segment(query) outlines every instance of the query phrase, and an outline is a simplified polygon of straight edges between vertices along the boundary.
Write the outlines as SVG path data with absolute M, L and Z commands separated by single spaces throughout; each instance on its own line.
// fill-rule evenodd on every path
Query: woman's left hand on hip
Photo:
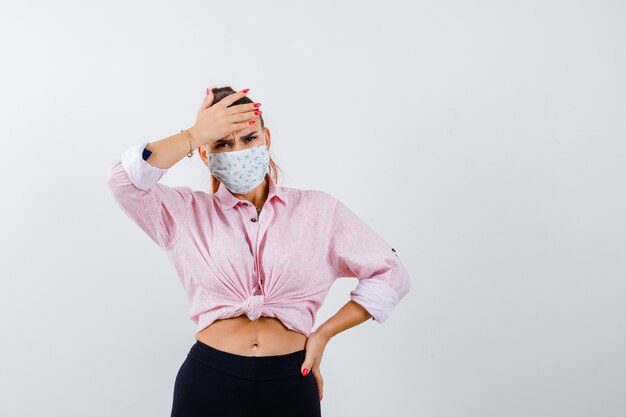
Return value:
M 313 332 L 309 336 L 306 342 L 305 349 L 306 353 L 304 362 L 301 366 L 301 372 L 304 377 L 311 371 L 317 383 L 319 396 L 321 401 L 323 394 L 323 378 L 321 374 L 320 367 L 321 361 L 325 347 L 329 339 L 324 335 Z

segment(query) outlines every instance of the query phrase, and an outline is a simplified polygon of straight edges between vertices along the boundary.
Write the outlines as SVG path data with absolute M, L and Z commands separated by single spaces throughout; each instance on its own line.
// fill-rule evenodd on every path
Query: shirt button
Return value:
M 251 218 L 252 223 L 253 222 L 256 222 L 258 220 L 255 218 Z
M 244 206 L 248 206 L 248 203 L 244 202 L 243 204 Z
M 396 252 L 396 250 L 394 248 L 390 249 L 394 252 Z

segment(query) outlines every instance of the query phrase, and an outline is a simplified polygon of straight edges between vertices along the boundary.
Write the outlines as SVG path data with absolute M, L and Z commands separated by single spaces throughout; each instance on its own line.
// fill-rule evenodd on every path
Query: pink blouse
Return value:
M 259 216 L 253 203 L 236 198 L 222 183 L 215 194 L 193 190 L 187 186 L 171 187 L 158 182 L 167 170 L 150 165 L 142 157 L 142 151 L 149 142 L 143 142 L 126 150 L 108 172 L 106 182 L 114 198 L 125 213 L 135 223 L 164 251 L 174 266 L 185 293 L 191 319 L 200 331 L 216 320 L 246 314 L 252 321 L 261 316 L 276 317 L 288 328 L 309 336 L 315 321 L 316 314 L 336 278 L 343 277 L 359 278 L 356 288 L 350 292 L 350 298 L 364 307 L 378 323 L 385 321 L 395 306 L 411 288 L 410 276 L 394 249 L 341 201 L 323 191 L 298 189 L 278 185 L 268 173 L 269 194 Z

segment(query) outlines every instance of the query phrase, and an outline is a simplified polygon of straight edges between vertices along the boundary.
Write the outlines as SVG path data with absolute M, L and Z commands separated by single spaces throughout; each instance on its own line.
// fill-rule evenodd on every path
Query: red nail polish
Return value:
M 257 108 L 261 106 L 261 103 L 256 103 L 255 102 L 254 107 L 258 107 Z
M 248 92 L 250 89 L 249 88 L 247 89 L 242 90 L 242 91 L 244 94 Z
M 258 115 L 259 115 L 263 112 L 261 111 L 257 111 L 253 114 Z
M 308 369 L 304 368 L 302 371 L 303 376 L 306 376 L 308 373 Z
M 252 120 L 250 121 L 249 122 L 250 126 L 251 125 L 255 123 L 255 122 L 256 121 Z

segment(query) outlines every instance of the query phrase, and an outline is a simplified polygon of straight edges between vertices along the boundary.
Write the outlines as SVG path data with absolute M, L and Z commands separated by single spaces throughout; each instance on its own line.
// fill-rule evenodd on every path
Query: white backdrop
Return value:
M 325 191 L 339 197 L 395 247 L 413 277 L 413 287 L 384 324 L 368 321 L 337 336 L 328 344 L 321 367 L 325 381 L 322 411 L 325 416 L 529 417 L 623 417 L 626 413 L 626 309 L 623 302 L 626 289 L 626 82 L 626 5 L 619 1 L 318 1 L 312 2 L 30 1 L 3 5 L 0 20 L 1 67 L 2 197 L 0 408 L 1 416 L 169 416 L 175 375 L 193 341 L 195 326 L 188 318 L 183 291 L 165 254 L 122 213 L 106 189 L 105 174 L 124 149 L 143 140 L 157 140 L 191 126 L 207 87 L 251 88 L 249 97 L 263 103 L 264 118 L 272 134 L 272 153 L 285 174 L 282 185 Z M 174 165 L 162 182 L 208 190 L 209 173 L 197 155 Z M 316 327 L 345 303 L 357 280 L 337 280 L 317 318 Z

